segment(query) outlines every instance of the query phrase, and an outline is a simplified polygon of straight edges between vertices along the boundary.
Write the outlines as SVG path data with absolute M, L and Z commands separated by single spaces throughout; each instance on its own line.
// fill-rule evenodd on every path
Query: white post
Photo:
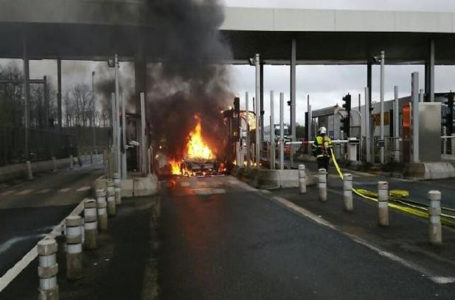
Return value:
M 280 136 L 279 140 L 280 150 L 280 169 L 283 170 L 284 168 L 284 93 L 280 93 Z
M 246 115 L 246 126 L 247 130 L 246 137 L 246 152 L 247 166 L 247 170 L 249 170 L 251 165 L 251 152 L 250 135 L 249 116 L 249 96 L 247 91 L 245 94 L 245 95 Z
M 66 225 L 66 243 L 67 247 L 66 256 L 66 274 L 68 279 L 73 280 L 79 279 L 83 277 L 82 254 L 82 232 L 81 228 L 82 220 L 80 216 L 70 216 L 65 219 Z
M 44 239 L 37 243 L 37 249 L 39 257 L 38 275 L 40 283 L 39 286 L 39 300 L 59 300 L 59 291 L 57 283 L 58 263 L 57 265 L 56 254 L 58 247 L 57 243 L 55 239 Z
M 274 118 L 274 93 L 272 90 L 270 93 L 270 169 L 275 169 L 275 160 L 276 156 L 275 145 L 275 139 Z
M 126 143 L 127 143 L 126 138 L 126 124 L 125 105 L 125 99 L 122 93 L 121 101 L 122 99 L 122 146 L 123 144 L 122 150 L 123 148 L 122 157 L 122 179 L 125 180 L 127 179 L 127 162 Z
M 146 132 L 146 122 L 145 101 L 145 96 L 143 92 L 140 95 L 141 117 L 141 148 L 140 146 L 141 152 L 141 171 L 145 176 L 147 172 L 147 152 L 146 154 L 147 149 Z
M 33 180 L 33 177 L 32 166 L 30 161 L 26 161 L 27 173 L 27 179 L 29 180 Z
M 345 173 L 343 179 L 343 185 L 344 205 L 344 209 L 349 212 L 353 211 L 353 203 L 352 184 L 352 175 L 347 173 Z
M 412 162 L 417 163 L 420 161 L 419 156 L 419 72 L 412 72 L 412 82 L 411 86 L 412 86 L 411 92 L 412 106 L 412 151 L 413 155 L 412 156 Z
M 441 212 L 441 208 L 440 204 L 441 198 L 441 192 L 434 190 L 428 192 L 428 199 L 430 200 L 429 215 L 429 240 L 431 244 L 436 245 L 441 245 L 442 243 L 441 220 L 440 216 Z
M 74 160 L 73 155 L 70 155 L 70 169 L 73 169 L 74 165 Z
M 395 163 L 400 161 L 400 157 L 399 128 L 399 97 L 398 86 L 394 86 L 394 110 L 393 108 L 394 114 L 394 119 L 393 117 L 394 123 L 394 159 Z
M 90 250 L 96 249 L 97 245 L 97 214 L 96 201 L 92 199 L 88 199 L 84 201 L 84 232 L 85 238 L 84 245 L 85 249 Z
M 370 123 L 370 104 L 369 93 L 369 89 L 367 86 L 365 89 L 365 119 L 364 117 L 365 123 L 365 146 L 366 158 L 366 162 L 371 163 L 372 163 L 371 158 L 371 152 Z
M 384 181 L 379 181 L 378 184 L 378 211 L 379 215 L 378 222 L 379 220 L 379 225 L 385 227 L 389 226 L 389 218 L 388 203 L 389 195 L 388 186 L 388 182 Z
M 101 231 L 107 231 L 108 227 L 108 217 L 106 207 L 107 207 L 106 200 L 106 193 L 104 189 L 98 189 L 96 192 L 97 199 L 98 219 L 98 229 Z
M 118 173 L 114 173 L 113 178 L 114 185 L 115 189 L 115 195 L 116 205 L 120 205 L 122 203 L 121 190 L 121 182 L 120 177 Z
M 256 121 L 255 150 L 255 155 L 257 167 L 259 167 L 259 166 L 261 159 L 261 150 L 260 139 L 261 135 L 260 132 L 261 128 L 260 127 L 261 123 L 260 118 L 261 118 L 260 113 L 260 62 L 260 55 L 256 53 L 255 57 L 256 77 L 256 88 L 255 95 L 256 103 L 255 107 Z
M 111 217 L 115 216 L 116 214 L 116 207 L 115 190 L 114 185 L 112 181 L 111 180 L 108 184 L 107 191 L 107 198 L 106 196 L 107 202 L 107 206 L 108 216 Z
M 443 139 L 443 154 L 446 155 L 447 153 L 447 138 L 444 137 L 447 136 L 447 127 L 445 126 L 444 125 L 442 129 L 444 138 Z
M 380 90 L 380 138 L 381 140 L 384 144 L 381 144 L 380 151 L 380 160 L 381 164 L 385 164 L 385 154 L 384 129 L 384 84 L 385 76 L 384 72 L 385 56 L 385 52 L 381 50 L 381 59 Z
M 319 200 L 322 202 L 326 202 L 327 200 L 327 173 L 326 169 L 322 169 L 324 168 L 318 170 L 318 182 L 319 196 Z
M 299 188 L 300 194 L 305 194 L 306 192 L 306 176 L 305 165 L 303 164 L 299 164 L 298 168 L 299 182 Z

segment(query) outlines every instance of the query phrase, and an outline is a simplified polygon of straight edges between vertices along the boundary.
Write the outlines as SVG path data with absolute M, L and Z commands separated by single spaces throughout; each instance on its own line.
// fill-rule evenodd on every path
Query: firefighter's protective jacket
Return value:
M 320 135 L 315 138 L 313 145 L 312 143 L 313 149 L 313 155 L 317 157 L 317 158 L 322 157 L 330 157 L 330 150 L 332 147 L 332 141 L 330 137 L 326 135 L 322 136 Z

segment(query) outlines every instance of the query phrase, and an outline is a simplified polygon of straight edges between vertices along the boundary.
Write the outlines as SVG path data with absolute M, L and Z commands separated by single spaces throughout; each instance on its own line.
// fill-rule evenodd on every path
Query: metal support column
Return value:
M 291 119 L 291 139 L 293 142 L 296 141 L 296 39 L 292 39 L 291 46 L 290 74 L 290 93 L 291 97 L 290 101 Z M 291 164 L 291 168 L 293 167 L 294 151 L 294 146 L 295 145 L 291 144 L 290 159 Z
M 399 162 L 400 160 L 400 149 L 399 144 L 400 146 L 399 137 L 399 97 L 398 86 L 394 86 L 394 106 L 393 110 L 394 114 L 393 119 L 394 141 L 394 153 L 393 157 L 395 162 Z
M 279 155 L 280 159 L 280 169 L 283 170 L 284 168 L 284 94 L 282 93 L 280 93 L 280 128 L 279 147 L 280 151 Z
M 264 113 L 265 115 L 264 106 L 264 64 L 262 63 L 260 63 L 260 102 L 259 100 L 260 106 L 260 113 L 261 127 L 260 125 L 261 131 L 261 141 L 260 139 L 261 145 L 262 145 L 264 141 Z
M 249 123 L 250 125 L 249 116 L 249 96 L 247 91 L 245 94 L 245 109 L 247 113 L 246 114 L 246 150 L 247 168 L 249 171 L 251 164 L 251 153 L 250 134 L 250 128 Z
M 49 99 L 49 93 L 48 89 L 47 76 L 44 76 L 43 79 L 43 89 L 44 107 L 44 128 L 49 128 L 49 118 L 50 114 Z
M 126 125 L 125 104 L 125 99 L 122 94 L 121 100 L 122 122 L 122 145 L 121 149 L 122 161 L 122 171 L 121 176 L 122 180 L 126 180 L 127 178 L 127 162 L 126 145 L 127 141 L 126 140 Z
M 29 138 L 30 106 L 30 86 L 29 82 L 30 78 L 29 65 L 29 61 L 27 49 L 28 45 L 27 46 L 26 36 L 24 36 L 23 41 L 23 66 L 24 78 L 23 82 L 24 86 L 24 128 L 25 126 L 24 139 L 25 137 L 24 144 L 25 157 L 28 161 L 29 155 Z
M 270 169 L 275 169 L 275 157 L 276 153 L 275 148 L 275 137 L 274 116 L 274 93 L 272 90 L 270 93 Z
M 312 140 L 312 109 L 310 103 L 310 95 L 307 95 L 307 115 L 308 119 L 307 123 L 308 125 L 307 132 L 308 138 L 308 142 Z M 311 155 L 312 153 L 312 149 L 311 144 L 308 143 L 308 155 Z
M 120 121 L 119 117 L 120 105 L 119 84 L 119 61 L 118 56 L 119 55 L 115 54 L 115 114 L 114 118 L 116 119 L 115 124 L 116 122 L 116 150 L 117 158 L 116 156 L 117 163 L 117 167 L 116 172 L 120 174 L 121 170 L 121 154 L 120 147 L 121 143 L 120 136 L 121 135 L 120 128 Z
M 256 86 L 255 95 L 256 103 L 255 107 L 256 121 L 255 147 L 255 155 L 257 166 L 259 166 L 261 159 L 261 145 L 260 140 L 261 142 L 261 138 L 260 130 L 261 132 L 260 124 L 261 126 L 260 109 L 260 105 L 259 101 L 260 97 L 260 54 L 256 54 L 255 56 L 256 78 Z
M 419 72 L 413 72 L 412 75 L 411 87 L 412 121 L 412 160 L 415 164 L 419 162 Z
M 140 93 L 140 103 L 141 125 L 141 145 L 140 143 L 141 155 L 140 159 L 141 165 L 141 171 L 143 175 L 146 175 L 148 170 L 147 165 L 147 149 L 146 128 L 146 122 L 145 101 L 145 97 L 144 93 Z
M 59 57 L 57 60 L 57 80 L 58 84 L 57 89 L 57 106 L 58 112 L 57 110 L 58 123 L 58 127 L 61 128 L 62 128 L 62 73 L 61 69 L 62 69 L 61 63 L 61 59 Z
M 380 160 L 381 164 L 385 164 L 385 151 L 384 130 L 384 84 L 385 76 L 384 72 L 385 56 L 385 52 L 381 50 L 381 60 L 380 81 L 380 137 L 381 141 L 380 150 Z
M 371 103 L 372 99 L 372 62 L 369 60 L 367 63 L 367 82 L 368 94 L 368 98 L 365 98 L 369 100 L 369 105 L 370 109 L 372 107 Z
M 371 159 L 372 158 L 371 153 L 371 145 L 370 118 L 370 108 L 369 89 L 367 86 L 365 89 L 365 108 L 364 112 L 365 118 L 364 116 L 365 128 L 365 146 L 366 162 L 369 163 L 373 163 Z
M 434 40 L 430 40 L 429 42 L 428 57 L 425 64 L 425 101 L 428 102 L 434 102 L 434 98 L 435 66 L 435 45 Z

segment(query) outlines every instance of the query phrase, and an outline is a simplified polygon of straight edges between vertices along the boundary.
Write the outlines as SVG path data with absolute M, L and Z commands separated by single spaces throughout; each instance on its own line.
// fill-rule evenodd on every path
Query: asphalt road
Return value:
M 65 217 L 90 193 L 91 185 L 94 179 L 103 173 L 97 166 L 71 170 L 63 170 L 53 174 L 44 174 L 32 181 L 26 181 L 0 190 L 0 277 L 29 251 L 37 242 Z
M 229 177 L 178 179 L 162 198 L 162 215 L 160 223 L 159 278 L 161 299 L 432 299 L 453 299 L 455 295 L 455 284 L 437 284 L 417 272 L 362 245 L 337 232 L 317 224 L 284 208 L 253 191 L 245 189 L 244 185 Z

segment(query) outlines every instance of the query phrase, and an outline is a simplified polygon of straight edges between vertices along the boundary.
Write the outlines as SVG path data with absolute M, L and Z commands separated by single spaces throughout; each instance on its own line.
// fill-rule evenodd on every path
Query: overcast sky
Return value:
M 364 103 L 364 88 L 366 84 L 366 66 L 339 66 L 318 65 L 314 66 L 297 66 L 297 122 L 304 123 L 304 113 L 307 108 L 307 95 L 310 95 L 310 99 L 313 109 L 325 107 L 339 103 L 345 94 L 349 93 L 353 96 L 353 105 L 357 105 L 358 94 L 361 93 L 361 102 Z M 295 8 L 334 9 L 373 9 L 437 11 L 455 11 L 455 0 L 384 0 L 380 1 L 364 0 L 242 0 L 225 0 L 227 5 L 232 6 L 278 7 Z M 400 66 L 386 66 L 385 98 L 390 100 L 393 96 L 393 86 L 398 85 L 400 92 L 400 96 L 410 95 L 410 87 L 411 73 L 415 71 L 420 72 L 420 87 L 424 89 L 424 67 L 420 65 L 402 65 Z M 290 74 L 288 66 L 264 66 L 266 123 L 268 123 L 270 89 L 275 91 L 275 108 L 278 113 L 278 101 L 280 92 L 285 93 L 285 100 L 289 101 L 289 80 Z M 250 94 L 250 98 L 254 96 L 254 68 L 249 66 L 231 66 L 232 90 L 240 96 L 242 108 L 244 104 L 244 95 L 247 90 Z M 103 62 L 94 63 L 82 62 L 75 63 L 63 63 L 63 71 L 64 75 L 63 88 L 68 88 L 76 82 L 84 81 L 89 85 L 92 70 L 97 70 Z M 449 66 L 437 66 L 435 76 L 435 92 L 443 92 L 455 89 L 455 67 Z M 31 62 L 31 77 L 36 78 L 49 75 L 56 86 L 56 65 L 55 61 L 44 60 Z M 379 100 L 379 66 L 373 66 L 373 100 Z M 289 122 L 289 112 L 285 111 L 285 121 Z M 0 65 L 5 64 L 8 60 L 0 60 Z

